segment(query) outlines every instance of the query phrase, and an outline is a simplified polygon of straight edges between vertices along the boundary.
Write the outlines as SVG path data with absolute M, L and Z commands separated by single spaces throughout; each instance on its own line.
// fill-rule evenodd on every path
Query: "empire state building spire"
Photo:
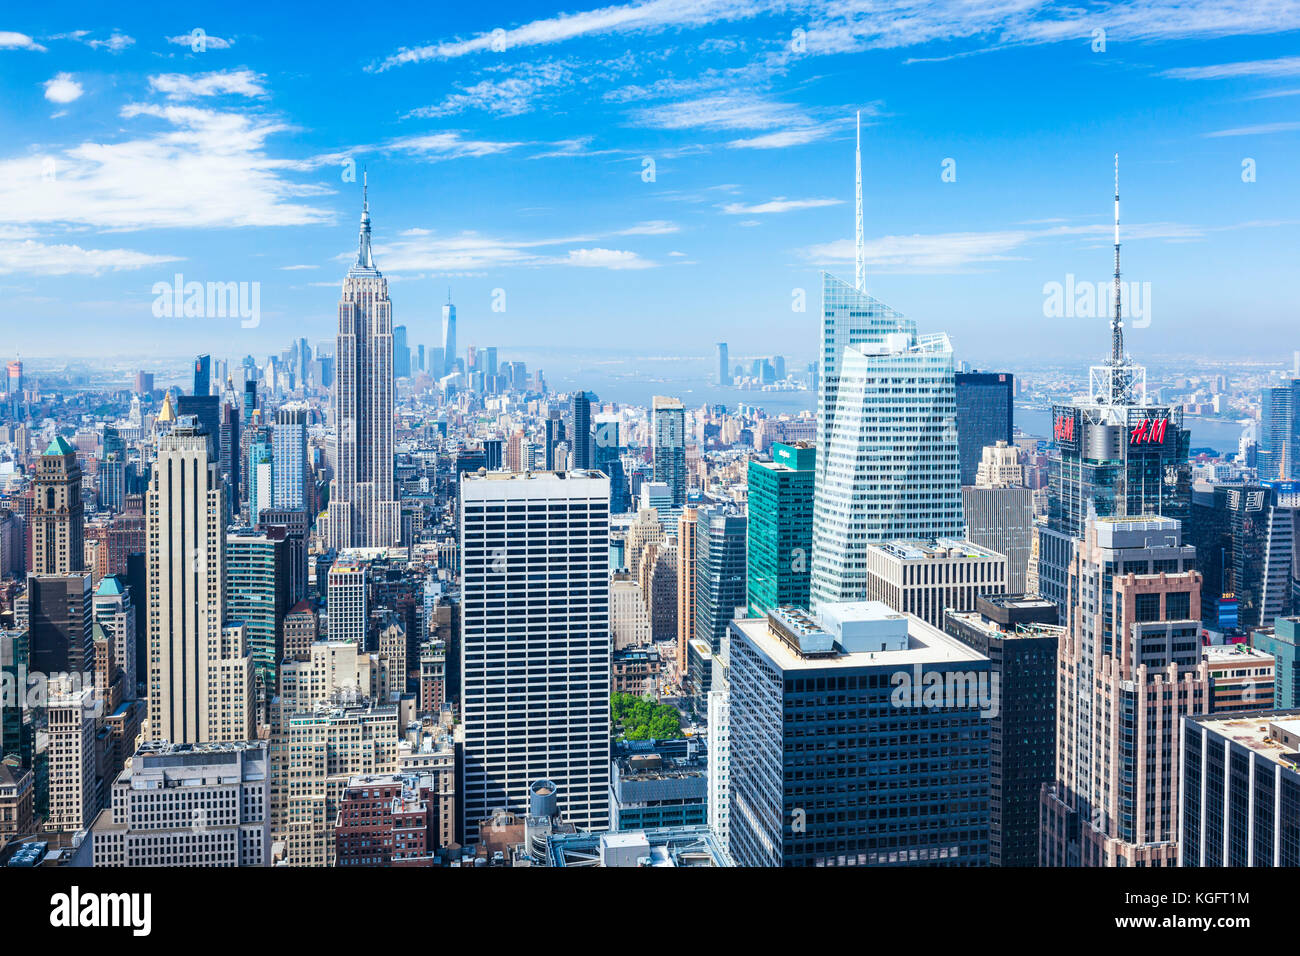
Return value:
M 375 271 L 371 247 L 371 223 L 368 205 L 368 173 L 363 171 L 363 208 L 360 223 L 358 256 L 355 264 L 356 268 Z
M 363 199 L 357 259 L 344 278 L 338 312 L 334 383 L 335 439 L 335 472 L 329 499 L 325 535 L 329 547 L 338 550 L 361 547 L 388 547 L 399 542 L 401 534 L 400 507 L 394 483 L 393 458 L 394 379 L 392 309 L 387 280 L 375 267 L 372 252 L 367 179 L 363 179 Z

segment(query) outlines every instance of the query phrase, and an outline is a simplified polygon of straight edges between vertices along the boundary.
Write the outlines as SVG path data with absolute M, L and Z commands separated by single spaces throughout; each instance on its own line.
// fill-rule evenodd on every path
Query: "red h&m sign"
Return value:
M 1073 415 L 1065 414 L 1060 414 L 1055 418 L 1054 433 L 1054 438 L 1059 441 L 1074 441 L 1075 419 Z
M 1168 419 L 1143 419 L 1131 430 L 1130 443 L 1134 445 L 1147 444 L 1163 444 L 1168 423 Z

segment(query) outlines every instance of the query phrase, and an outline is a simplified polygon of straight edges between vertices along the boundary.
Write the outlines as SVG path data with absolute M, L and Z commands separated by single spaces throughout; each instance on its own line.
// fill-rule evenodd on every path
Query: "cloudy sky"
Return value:
M 438 307 L 451 289 L 464 344 L 596 348 L 704 355 L 722 338 L 740 355 L 779 351 L 805 361 L 815 357 L 820 269 L 852 277 L 854 113 L 861 109 L 868 289 L 930 330 L 948 330 L 961 357 L 985 367 L 1006 359 L 1094 357 L 1108 347 L 1103 318 L 1044 316 L 1045 284 L 1108 280 L 1113 153 L 1121 153 L 1125 279 L 1149 285 L 1150 324 L 1129 336 L 1135 353 L 1282 354 L 1300 345 L 1295 284 L 1300 216 L 1300 3 L 1295 0 L 1178 0 L 1070 5 L 1018 0 L 661 0 L 605 6 L 518 4 L 314 4 L 307 13 L 236 0 L 181 14 L 144 14 L 98 4 L 13 7 L 0 20 L 0 353 L 36 356 L 138 353 L 264 355 L 298 336 L 331 337 L 340 280 L 355 249 L 362 169 L 368 170 L 377 264 L 392 280 L 395 322 L 407 324 L 412 342 L 435 342 Z M 261 324 L 245 329 L 236 318 L 155 318 L 153 286 L 180 273 L 187 282 L 259 282 Z

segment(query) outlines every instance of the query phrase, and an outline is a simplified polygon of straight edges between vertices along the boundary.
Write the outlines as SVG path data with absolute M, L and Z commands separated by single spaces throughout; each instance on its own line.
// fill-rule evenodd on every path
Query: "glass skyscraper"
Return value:
M 1260 477 L 1264 479 L 1300 479 L 1300 460 L 1297 456 L 1297 443 L 1300 439 L 1300 379 L 1294 379 L 1281 385 L 1265 388 L 1261 395 L 1261 409 L 1258 462 Z
M 729 643 L 729 849 L 739 866 L 988 866 L 990 830 L 990 722 L 975 693 L 944 695 L 944 701 L 927 703 L 918 692 L 923 679 L 938 676 L 939 684 L 991 687 L 989 659 L 914 617 L 896 614 L 878 602 L 826 605 L 827 619 L 784 610 L 732 622 Z M 914 682 L 913 693 L 901 692 L 900 675 Z
M 1161 515 L 1187 522 L 1191 511 L 1190 467 L 1188 461 L 1191 432 L 1183 427 L 1183 408 L 1146 402 L 1144 368 L 1130 364 L 1124 369 L 1135 377 L 1131 396 L 1117 402 L 1097 377 L 1112 370 L 1107 366 L 1093 367 L 1093 397 L 1087 402 L 1057 405 L 1053 409 L 1053 432 L 1057 453 L 1049 461 L 1049 508 L 1047 525 L 1039 530 L 1039 593 L 1064 609 L 1067 602 L 1067 572 L 1075 539 L 1081 537 L 1090 513 L 1102 517 L 1135 517 Z
M 586 391 L 579 391 L 573 395 L 571 403 L 571 417 L 573 425 L 573 432 L 571 440 L 571 455 L 574 469 L 585 470 L 592 468 L 592 450 L 593 442 L 591 418 L 591 397 Z
M 810 443 L 786 444 L 777 442 L 772 447 L 773 462 L 750 461 L 748 467 L 748 520 L 747 587 L 748 607 L 750 615 L 761 615 L 778 607 L 808 608 L 809 597 L 815 464 L 816 450 Z
M 1049 461 L 1049 511 L 1047 525 L 1039 529 L 1038 594 L 1067 609 L 1067 574 L 1076 540 L 1082 537 L 1090 516 L 1105 518 L 1173 517 L 1185 527 L 1190 515 L 1191 501 L 1189 453 L 1191 433 L 1183 427 L 1183 408 L 1147 401 L 1145 368 L 1133 362 L 1124 350 L 1121 308 L 1118 161 L 1116 156 L 1115 225 L 1115 313 L 1111 323 L 1112 348 L 1107 363 L 1090 368 L 1089 397 L 1084 401 L 1053 406 L 1053 438 L 1057 452 Z
M 444 362 L 443 374 L 453 374 L 456 370 L 457 356 L 456 333 L 456 309 L 450 300 L 450 290 L 447 303 L 442 306 L 442 351 Z
M 208 396 L 210 392 L 210 382 L 211 360 L 210 355 L 200 355 L 196 357 L 194 367 L 193 388 L 192 395 L 200 397 Z
M 746 559 L 747 519 L 735 506 L 716 506 L 700 509 L 696 521 L 695 576 L 696 587 L 694 637 L 706 643 L 714 654 L 718 653 L 736 609 L 746 606 Z
M 655 395 L 652 403 L 653 449 L 654 480 L 667 483 L 671 490 L 673 507 L 680 508 L 684 506 L 686 498 L 685 429 L 685 416 L 683 404 L 679 399 Z
M 964 533 L 958 456 L 953 351 L 946 334 L 918 335 L 913 321 L 835 277 L 823 273 L 822 361 L 817 426 L 816 496 L 814 508 L 811 603 L 860 600 L 866 589 L 866 546 L 890 539 L 962 538 Z
M 620 444 L 619 423 L 617 419 L 597 419 L 594 426 L 592 445 L 593 467 L 610 478 L 610 514 L 619 514 L 627 512 L 630 508 L 630 499 L 627 479 L 621 456 L 623 450 Z
M 306 507 L 305 477 L 306 473 L 306 435 L 308 409 L 302 405 L 285 405 L 277 409 L 274 428 L 272 432 L 273 470 L 273 484 L 272 505 L 278 509 L 297 509 Z
M 225 613 L 228 624 L 241 623 L 246 626 L 249 650 L 259 679 L 268 698 L 277 692 L 278 665 L 283 656 L 282 626 L 288 607 L 289 588 L 287 544 L 282 529 L 258 534 L 251 531 L 231 532 L 226 539 Z
M 955 374 L 956 416 L 961 483 L 964 487 L 974 485 L 984 447 L 996 445 L 998 441 L 1012 443 L 1014 379 L 1011 373 L 959 372 Z
M 273 493 L 274 456 L 271 442 L 263 429 L 261 436 L 249 445 L 247 470 L 248 478 L 248 524 L 253 525 L 258 523 L 261 511 L 274 506 Z

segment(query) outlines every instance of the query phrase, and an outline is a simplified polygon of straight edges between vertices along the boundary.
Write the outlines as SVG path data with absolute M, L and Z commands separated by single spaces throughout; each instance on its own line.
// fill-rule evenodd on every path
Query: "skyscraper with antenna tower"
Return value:
M 1053 440 L 1057 451 L 1049 461 L 1049 511 L 1047 525 L 1039 529 L 1038 593 L 1064 609 L 1067 597 L 1067 575 L 1074 539 L 1082 536 L 1090 512 L 1102 517 L 1139 517 L 1156 514 L 1187 521 L 1191 506 L 1189 453 L 1190 433 L 1183 425 L 1183 408 L 1149 401 L 1146 390 L 1146 370 L 1125 352 L 1120 254 L 1119 159 L 1116 153 L 1114 201 L 1114 289 L 1110 315 L 1111 349 L 1106 361 L 1090 368 L 1088 400 L 1053 406 Z
M 859 112 L 855 170 L 856 196 L 855 285 L 823 273 L 811 596 L 811 604 L 863 600 L 867 589 L 866 546 L 885 540 L 964 536 L 957 439 L 953 351 L 946 333 L 919 335 L 914 322 L 866 293 L 860 118 Z
M 399 543 L 401 524 L 393 477 L 394 384 L 392 314 L 386 279 L 375 266 L 371 245 L 371 223 L 368 205 L 368 175 L 364 176 L 357 259 L 344 280 L 338 311 L 335 391 L 336 439 L 335 476 L 331 489 L 328 513 L 328 539 L 330 548 L 383 547 Z

